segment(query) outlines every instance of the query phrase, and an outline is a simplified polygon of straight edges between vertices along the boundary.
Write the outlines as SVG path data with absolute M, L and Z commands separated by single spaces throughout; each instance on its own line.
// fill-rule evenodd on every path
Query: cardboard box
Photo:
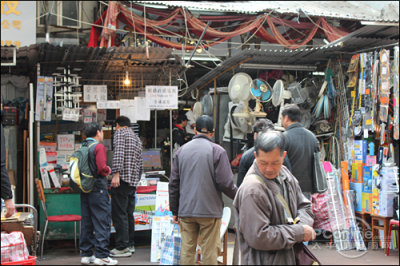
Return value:
M 355 140 L 354 143 L 354 155 L 358 157 L 361 156 L 363 163 L 367 162 L 366 161 L 367 151 L 367 141 L 365 140 Z
M 55 142 L 40 142 L 40 148 L 44 148 L 46 152 L 56 152 L 57 148 L 57 143 Z
M 350 186 L 350 190 L 356 191 L 355 192 L 354 207 L 355 211 L 360 212 L 362 212 L 362 183 L 352 183 L 351 181 Z
M 362 177 L 363 169 L 362 171 L 363 164 L 358 162 L 359 163 L 353 163 L 352 166 L 352 173 L 351 182 L 356 183 L 362 183 Z
M 15 171 L 13 170 L 7 170 L 10 182 L 10 184 L 16 186 Z
M 365 213 L 371 214 L 372 208 L 372 193 L 362 193 L 362 212 Z
M 373 188 L 372 191 L 372 204 L 371 215 L 379 215 L 379 190 L 377 188 Z
M 396 194 L 392 193 L 388 194 L 384 193 L 379 193 L 379 214 L 380 216 L 389 217 L 393 217 L 393 201 Z
M 370 166 L 363 166 L 363 173 L 362 177 L 363 183 L 363 192 L 366 193 L 372 193 L 372 167 Z

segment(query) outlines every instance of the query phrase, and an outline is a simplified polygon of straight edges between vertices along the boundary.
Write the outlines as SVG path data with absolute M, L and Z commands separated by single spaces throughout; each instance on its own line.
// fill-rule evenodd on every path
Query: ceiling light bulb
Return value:
M 126 77 L 124 81 L 125 86 L 126 85 L 130 85 L 131 81 L 129 79 L 128 71 L 126 71 Z

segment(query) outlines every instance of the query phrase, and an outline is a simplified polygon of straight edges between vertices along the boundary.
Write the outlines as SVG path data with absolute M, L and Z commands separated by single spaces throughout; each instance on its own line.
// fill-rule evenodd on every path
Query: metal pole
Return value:
M 30 205 L 34 205 L 33 193 L 34 168 L 33 137 L 34 115 L 34 94 L 33 83 L 29 83 L 30 102 L 29 123 L 29 127 L 28 125 L 29 131 L 29 178 L 27 184 L 29 188 L 29 198 L 28 202 Z
M 154 147 L 157 148 L 157 110 L 155 110 L 155 125 L 154 123 L 155 131 L 155 142 Z
M 173 145 L 172 138 L 172 109 L 169 110 L 170 120 L 170 167 L 172 168 L 173 159 L 172 148 L 173 148 L 172 143 Z M 170 87 L 172 83 L 171 70 L 172 69 L 169 69 L 169 85 Z
M 203 31 L 198 41 L 197 42 L 195 47 L 192 53 L 190 58 L 186 64 L 189 65 L 190 62 L 195 52 L 203 37 L 207 29 L 211 22 L 212 21 L 208 21 L 208 22 Z
M 216 77 L 214 80 L 214 128 L 217 129 L 216 120 L 217 122 L 217 100 L 216 102 L 217 94 L 217 88 Z M 217 131 L 219 130 L 214 130 Z M 218 142 L 217 140 L 216 142 Z

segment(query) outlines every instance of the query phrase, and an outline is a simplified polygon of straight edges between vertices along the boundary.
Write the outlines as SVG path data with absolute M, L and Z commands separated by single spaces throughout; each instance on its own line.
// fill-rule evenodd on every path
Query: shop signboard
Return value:
M 178 87 L 176 86 L 146 86 L 146 99 L 148 106 L 151 110 L 161 110 L 178 109 Z
M 107 101 L 107 85 L 85 85 L 83 86 L 84 98 L 84 102 L 92 102 L 103 101 Z
M 9 46 L 13 45 L 19 48 L 22 46 L 28 46 L 36 43 L 36 1 L 1 1 L 1 46 Z
M 57 137 L 57 150 L 74 150 L 75 148 L 75 138 L 74 134 L 58 134 Z

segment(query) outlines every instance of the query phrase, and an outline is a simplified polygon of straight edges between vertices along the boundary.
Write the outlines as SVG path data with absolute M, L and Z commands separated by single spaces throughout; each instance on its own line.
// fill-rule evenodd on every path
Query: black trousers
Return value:
M 111 194 L 112 216 L 113 223 L 116 231 L 116 235 L 115 239 L 116 249 L 121 250 L 134 245 L 134 237 L 135 225 L 134 220 L 135 198 L 135 194 L 136 188 L 128 185 L 128 183 L 120 180 L 120 186 L 117 188 L 111 188 Z

